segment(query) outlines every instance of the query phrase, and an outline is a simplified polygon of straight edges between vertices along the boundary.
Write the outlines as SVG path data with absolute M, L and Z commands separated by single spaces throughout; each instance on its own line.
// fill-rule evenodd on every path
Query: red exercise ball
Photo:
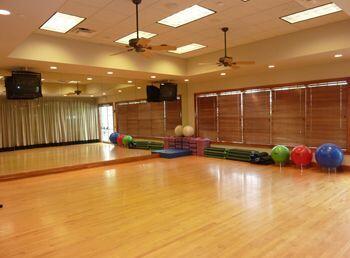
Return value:
M 313 157 L 312 152 L 309 148 L 303 145 L 299 145 L 301 146 L 297 146 L 292 150 L 291 157 L 292 160 L 296 165 L 301 166 L 306 166 L 310 164 L 312 160 Z
M 123 139 L 125 135 L 121 134 L 120 134 L 117 139 L 118 146 L 123 146 Z

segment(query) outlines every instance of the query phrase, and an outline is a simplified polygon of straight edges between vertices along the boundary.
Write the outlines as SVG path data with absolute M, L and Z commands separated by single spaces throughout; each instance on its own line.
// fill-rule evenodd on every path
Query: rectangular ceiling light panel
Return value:
M 116 43 L 127 44 L 129 44 L 129 40 L 132 39 L 137 38 L 137 32 L 135 32 L 131 34 L 117 40 L 115 40 Z M 139 31 L 139 36 L 140 38 L 144 38 L 148 39 L 153 37 L 157 35 L 157 34 L 141 31 Z
M 296 23 L 315 18 L 342 11 L 340 7 L 333 3 L 332 3 L 320 6 L 310 9 L 300 12 L 292 14 L 287 16 L 281 17 L 281 19 L 287 21 L 287 22 L 292 24 Z
M 65 33 L 67 32 L 80 23 L 86 19 L 81 17 L 57 12 L 46 22 L 40 27 L 40 29 L 45 30 L 52 31 L 60 33 Z
M 215 13 L 215 11 L 208 9 L 198 5 L 193 5 L 193 6 L 178 12 L 170 16 L 159 21 L 158 22 L 158 23 L 176 28 L 186 24 L 205 17 L 211 15 Z
M 183 54 L 186 53 L 200 49 L 205 48 L 206 46 L 194 43 L 180 47 L 177 48 L 177 50 L 172 50 L 168 52 L 179 54 Z

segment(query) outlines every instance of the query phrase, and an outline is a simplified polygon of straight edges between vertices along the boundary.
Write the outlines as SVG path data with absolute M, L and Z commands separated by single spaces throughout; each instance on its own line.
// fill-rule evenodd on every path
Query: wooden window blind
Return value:
M 170 136 L 174 134 L 174 130 L 177 125 L 181 125 L 182 124 L 181 109 L 181 100 L 177 100 L 175 101 L 165 102 L 166 118 L 166 135 Z
M 242 120 L 241 113 L 242 109 L 241 106 L 241 102 L 242 92 L 231 92 L 233 93 L 223 94 L 218 96 L 218 137 L 219 141 L 228 142 L 242 142 Z
M 159 102 L 155 103 L 151 103 L 151 136 L 164 136 L 164 103 L 162 102 Z
M 167 135 L 174 135 L 174 129 L 177 124 L 182 124 L 181 117 L 181 99 L 179 96 L 177 101 L 167 102 L 147 103 L 146 100 L 135 101 L 116 103 L 117 123 L 118 132 L 125 134 L 129 134 L 133 136 L 150 137 L 159 137 Z
M 117 125 L 118 131 L 119 133 L 126 134 L 127 132 L 127 119 L 128 109 L 128 105 L 118 105 L 117 114 L 118 127 Z
M 294 146 L 305 143 L 305 97 L 306 91 L 305 87 L 295 87 L 274 89 L 272 93 L 272 144 L 282 144 L 290 146 Z
M 243 126 L 244 142 L 248 144 L 270 144 L 270 128 L 271 130 L 270 121 L 270 91 L 262 90 L 264 91 L 248 91 L 244 92 L 243 97 L 243 102 L 244 120 Z
M 347 122 L 348 88 L 344 83 L 346 82 L 338 82 L 336 86 L 334 83 L 328 84 L 310 85 L 307 91 L 308 95 L 307 100 L 307 106 L 308 108 L 307 113 L 306 136 L 306 144 L 309 146 L 316 147 L 324 143 L 333 143 L 345 148 L 347 147 L 347 129 L 348 131 Z
M 198 136 L 207 138 L 217 141 L 217 96 L 206 96 L 204 97 L 199 97 L 197 100 L 197 118 Z
M 146 103 L 142 103 L 138 104 L 138 118 L 139 124 L 138 122 L 139 130 L 139 136 L 151 136 L 151 105 L 152 104 L 144 102 Z

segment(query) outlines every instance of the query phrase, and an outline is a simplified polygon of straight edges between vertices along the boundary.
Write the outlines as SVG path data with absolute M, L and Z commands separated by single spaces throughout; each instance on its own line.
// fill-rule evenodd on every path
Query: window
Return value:
M 316 147 L 324 143 L 334 143 L 345 149 L 348 145 L 348 121 L 347 117 L 348 107 L 348 81 L 331 81 L 319 83 L 302 83 L 289 86 L 267 88 L 263 87 L 255 89 L 209 93 L 196 95 L 196 110 L 197 136 L 207 137 L 214 141 L 263 145 L 272 145 L 283 144 L 289 146 L 304 144 L 311 147 Z
M 124 102 L 116 103 L 117 124 L 118 132 L 125 134 L 129 134 L 133 136 L 154 137 L 162 137 L 168 135 L 173 135 L 174 129 L 177 125 L 182 123 L 181 114 L 181 100 L 179 96 L 177 101 L 167 102 L 161 102 L 149 103 L 145 100 Z

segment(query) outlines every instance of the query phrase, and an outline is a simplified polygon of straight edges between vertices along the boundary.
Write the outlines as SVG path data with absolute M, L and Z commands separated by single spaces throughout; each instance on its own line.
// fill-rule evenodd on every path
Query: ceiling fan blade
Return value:
M 164 44 L 156 46 L 149 46 L 147 49 L 155 51 L 165 51 L 176 50 L 177 48 L 176 46 L 172 46 Z
M 143 57 L 150 58 L 154 56 L 152 54 L 151 51 L 149 51 L 145 50 L 144 52 L 140 52 Z
M 145 47 L 152 41 L 150 39 L 142 38 L 140 38 L 137 43 L 137 45 Z
M 133 48 L 129 48 L 129 49 L 119 52 L 112 54 L 109 56 L 114 56 L 122 54 L 133 51 L 134 49 Z
M 255 61 L 237 61 L 232 63 L 235 65 L 254 65 L 255 63 Z

